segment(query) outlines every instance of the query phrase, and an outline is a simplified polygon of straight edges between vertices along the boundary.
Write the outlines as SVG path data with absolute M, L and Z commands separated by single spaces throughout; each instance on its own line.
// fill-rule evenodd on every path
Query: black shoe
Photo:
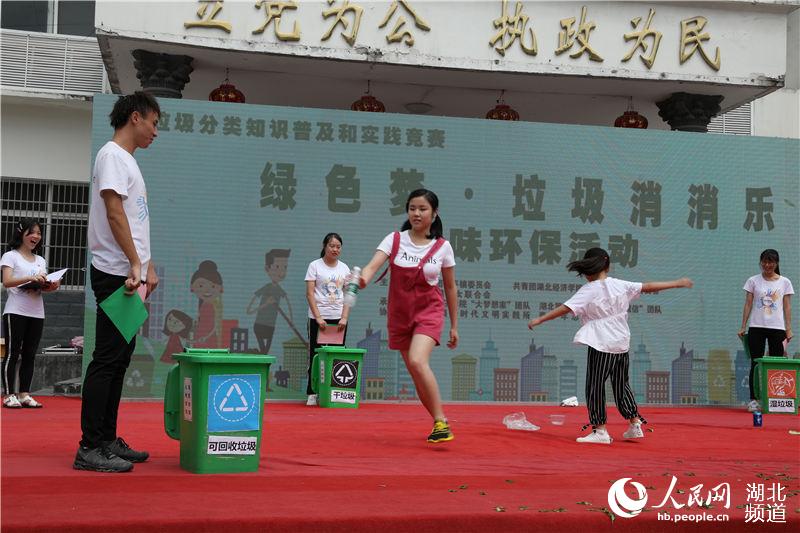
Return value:
M 140 463 L 146 461 L 149 457 L 149 453 L 145 451 L 137 451 L 133 449 L 119 436 L 116 440 L 103 443 L 111 453 L 123 459 L 133 463 Z
M 85 470 L 101 472 L 110 472 L 114 473 L 127 472 L 133 469 L 133 464 L 129 461 L 125 460 L 110 452 L 108 448 L 104 446 L 93 448 L 79 446 L 73 466 L 77 470 Z

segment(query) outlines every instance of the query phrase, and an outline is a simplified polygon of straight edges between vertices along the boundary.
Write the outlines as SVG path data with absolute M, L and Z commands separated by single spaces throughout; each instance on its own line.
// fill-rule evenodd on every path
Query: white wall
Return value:
M 787 23 L 787 69 L 785 83 L 785 88 L 753 102 L 753 134 L 759 136 L 800 138 L 800 8 L 789 15 Z
M 89 182 L 91 158 L 91 102 L 79 101 L 63 101 L 34 98 L 4 97 L 0 103 L 0 112 L 2 120 L 1 144 L 2 160 L 0 172 L 4 177 L 82 181 Z

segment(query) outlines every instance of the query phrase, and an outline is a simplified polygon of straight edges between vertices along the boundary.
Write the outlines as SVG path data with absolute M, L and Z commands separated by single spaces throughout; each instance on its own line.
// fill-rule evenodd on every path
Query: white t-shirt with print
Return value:
M 13 314 L 42 319 L 45 317 L 43 299 L 40 290 L 25 290 L 17 287 L 7 288 L 7 299 L 2 314 Z M 2 255 L 0 259 L 0 267 L 12 267 L 12 278 L 23 278 L 47 273 L 47 266 L 44 258 L 36 254 L 33 262 L 28 261 L 23 255 L 14 249 Z
M 342 317 L 343 303 L 343 288 L 350 273 L 349 267 L 343 261 L 338 261 L 334 267 L 330 267 L 320 258 L 310 263 L 304 281 L 315 281 L 314 299 L 322 319 L 338 319 Z M 309 306 L 308 318 L 314 318 L 313 312 Z
M 127 276 L 130 270 L 130 262 L 115 239 L 111 230 L 104 201 L 100 193 L 104 190 L 114 190 L 122 199 L 122 205 L 127 218 L 136 250 L 142 265 L 141 275 L 144 279 L 151 256 L 150 247 L 150 222 L 146 186 L 135 158 L 127 151 L 114 142 L 110 140 L 101 148 L 96 157 L 92 177 L 91 202 L 88 229 L 88 242 L 94 267 L 108 274 Z
M 783 305 L 783 296 L 794 294 L 792 283 L 788 278 L 781 276 L 777 280 L 771 281 L 766 280 L 762 275 L 758 274 L 749 278 L 743 287 L 745 291 L 753 294 L 753 304 L 749 323 L 750 327 L 758 327 L 782 330 L 786 330 Z
M 416 267 L 433 245 L 436 240 L 432 240 L 427 244 L 420 247 L 411 241 L 408 230 L 400 232 L 400 242 L 398 252 L 394 260 L 395 265 L 403 267 Z M 438 285 L 441 269 L 455 266 L 455 259 L 453 249 L 449 242 L 445 242 L 423 267 L 423 272 L 429 285 Z M 391 256 L 394 233 L 391 233 L 382 240 L 377 249 Z
M 610 277 L 604 279 L 588 282 L 584 285 L 564 304 L 577 316 L 581 319 L 582 326 L 573 338 L 573 343 L 588 345 L 599 351 L 609 353 L 624 353 L 629 351 L 630 341 L 630 332 L 627 320 L 627 314 L 630 302 L 641 295 L 642 283 L 625 281 Z

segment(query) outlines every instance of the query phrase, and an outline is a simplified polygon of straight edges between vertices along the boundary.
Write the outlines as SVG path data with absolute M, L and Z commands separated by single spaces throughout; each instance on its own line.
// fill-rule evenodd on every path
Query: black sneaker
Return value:
M 114 473 L 127 472 L 133 469 L 133 464 L 129 461 L 125 460 L 110 452 L 108 448 L 104 446 L 93 448 L 79 446 L 73 466 L 77 470 L 85 470 L 101 472 L 109 472 Z
M 123 459 L 133 463 L 140 463 L 146 461 L 149 457 L 149 453 L 145 451 L 137 451 L 133 449 L 119 436 L 116 440 L 103 443 L 109 450 L 113 454 Z

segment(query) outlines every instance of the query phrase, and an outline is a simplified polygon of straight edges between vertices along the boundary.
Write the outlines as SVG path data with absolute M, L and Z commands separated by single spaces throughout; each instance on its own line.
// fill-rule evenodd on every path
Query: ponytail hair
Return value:
M 607 252 L 601 248 L 595 247 L 586 251 L 582 260 L 577 260 L 569 263 L 567 266 L 568 271 L 573 271 L 578 272 L 578 275 L 588 276 L 598 274 L 609 269 L 610 265 L 610 258 Z
M 775 269 L 775 274 L 781 275 L 779 267 L 779 254 L 776 250 L 772 249 L 765 249 L 760 256 L 760 262 L 768 261 L 769 262 L 773 262 L 776 264 Z
M 437 239 L 443 237 L 443 226 L 441 218 L 438 213 L 438 207 L 439 203 L 437 195 L 431 191 L 423 188 L 419 188 L 411 192 L 408 197 L 405 208 L 407 213 L 411 200 L 418 197 L 424 197 L 431 206 L 434 218 L 430 227 L 430 234 L 425 237 L 429 239 Z M 407 220 L 403 224 L 400 231 L 405 231 L 411 229 L 411 223 Z
M 320 258 L 323 258 L 325 255 L 325 249 L 326 247 L 332 239 L 338 240 L 340 244 L 344 244 L 340 234 L 333 232 L 326 234 L 323 239 L 322 244 L 322 249 L 320 254 Z

